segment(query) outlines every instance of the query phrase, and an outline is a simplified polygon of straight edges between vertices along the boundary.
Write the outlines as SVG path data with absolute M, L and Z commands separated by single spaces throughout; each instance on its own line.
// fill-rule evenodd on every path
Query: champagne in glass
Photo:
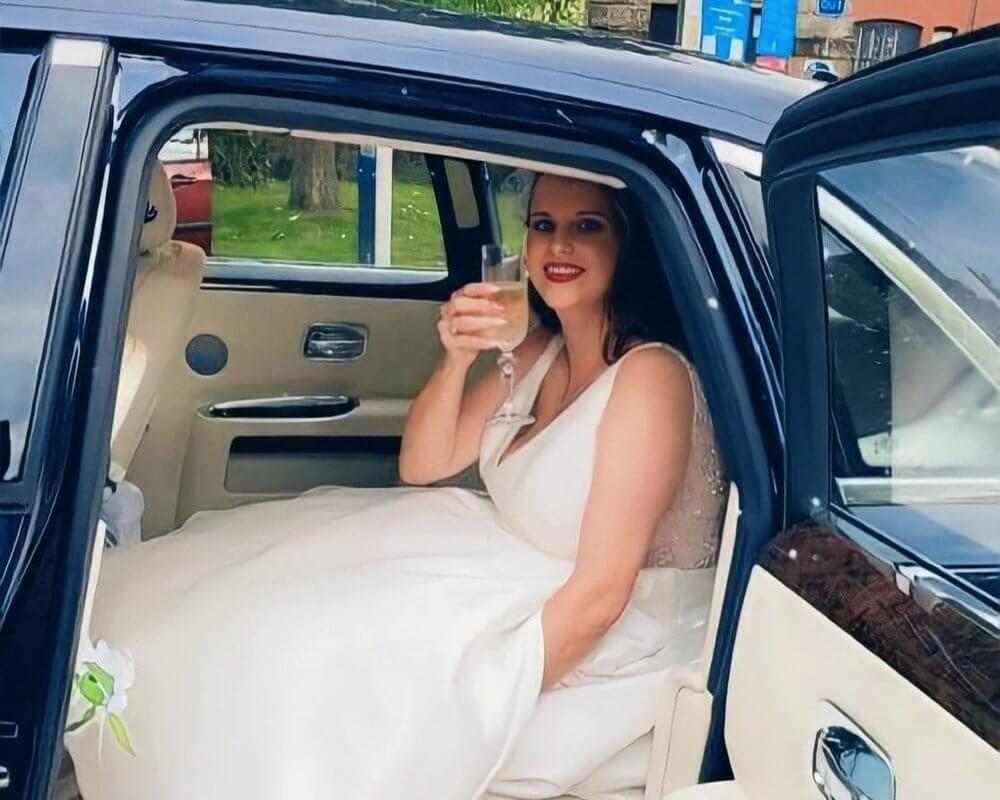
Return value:
M 501 315 L 506 321 L 505 325 L 492 332 L 491 337 L 501 351 L 498 363 L 503 378 L 507 386 L 507 396 L 497 413 L 487 422 L 526 425 L 534 421 L 529 414 L 518 413 L 513 404 L 515 359 L 513 352 L 527 335 L 529 317 L 527 287 L 527 271 L 522 257 L 504 259 L 502 249 L 495 245 L 483 245 L 482 250 L 482 281 L 498 286 L 499 291 L 490 298 L 502 308 Z

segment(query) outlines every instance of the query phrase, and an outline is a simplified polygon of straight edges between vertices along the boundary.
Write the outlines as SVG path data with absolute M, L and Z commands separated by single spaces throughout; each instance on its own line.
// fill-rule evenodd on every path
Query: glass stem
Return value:
M 502 377 L 506 381 L 507 387 L 507 396 L 503 406 L 505 413 L 512 413 L 513 409 L 514 377 L 514 373 L 515 359 L 512 352 L 502 350 L 498 362 Z

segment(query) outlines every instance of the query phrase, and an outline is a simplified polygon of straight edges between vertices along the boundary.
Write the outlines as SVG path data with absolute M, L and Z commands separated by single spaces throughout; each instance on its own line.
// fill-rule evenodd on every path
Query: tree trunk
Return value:
M 650 0 L 587 0 L 587 23 L 589 27 L 627 35 L 639 38 L 648 38 L 651 9 Z
M 302 139 L 292 139 L 290 151 L 292 165 L 289 184 L 289 208 L 296 210 L 328 210 L 338 208 L 340 204 L 338 179 L 336 167 L 336 150 L 335 143 Z

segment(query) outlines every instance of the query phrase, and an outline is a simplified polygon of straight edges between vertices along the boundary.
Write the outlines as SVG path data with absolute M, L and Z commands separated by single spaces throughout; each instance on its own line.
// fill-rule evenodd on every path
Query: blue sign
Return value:
M 845 11 L 846 0 L 816 0 L 816 6 L 817 14 L 821 16 L 836 17 L 843 15 Z
M 795 45 L 798 8 L 798 0 L 766 0 L 763 5 L 759 35 L 756 46 L 757 56 L 772 56 L 780 58 L 788 58 L 794 53 Z
M 750 0 L 703 0 L 701 50 L 727 60 L 743 61 L 750 29 L 751 15 Z

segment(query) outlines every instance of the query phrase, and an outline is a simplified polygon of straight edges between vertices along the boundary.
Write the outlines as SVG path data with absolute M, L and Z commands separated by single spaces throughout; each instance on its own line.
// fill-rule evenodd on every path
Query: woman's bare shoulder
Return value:
M 644 407 L 649 408 L 661 408 L 670 416 L 679 411 L 684 412 L 693 408 L 694 399 L 688 365 L 681 355 L 666 347 L 646 347 L 623 358 L 616 376 L 610 403 L 626 412 Z

